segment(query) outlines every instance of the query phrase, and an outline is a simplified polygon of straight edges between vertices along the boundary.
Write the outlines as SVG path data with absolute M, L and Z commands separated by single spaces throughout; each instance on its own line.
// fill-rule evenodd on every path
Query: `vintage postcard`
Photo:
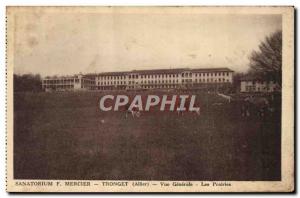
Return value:
M 267 6 L 259 7 L 157 7 L 7 7 L 7 192 L 294 192 L 294 7 Z

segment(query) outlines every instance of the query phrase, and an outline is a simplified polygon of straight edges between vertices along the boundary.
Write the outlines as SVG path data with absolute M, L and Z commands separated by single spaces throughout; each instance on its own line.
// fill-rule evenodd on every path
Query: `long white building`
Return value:
M 135 70 L 127 72 L 115 72 L 101 73 L 95 76 L 95 81 L 96 89 L 100 90 L 127 89 L 164 89 L 187 88 L 196 88 L 203 85 L 212 84 L 228 84 L 232 83 L 233 71 L 227 68 L 220 68 L 198 69 L 193 69 L 184 68 L 180 69 L 170 69 L 148 70 Z
M 43 87 L 46 91 L 49 88 L 53 90 L 70 90 L 70 89 L 77 90 L 83 89 L 100 90 L 127 90 L 150 89 L 184 89 L 197 88 L 210 85 L 228 85 L 232 83 L 233 77 L 233 71 L 227 68 L 217 68 L 197 69 L 181 68 L 179 69 L 168 69 L 146 70 L 135 70 L 123 72 L 110 72 L 95 74 L 90 74 L 82 76 L 75 76 L 75 78 L 68 79 L 62 78 L 57 79 L 49 78 L 43 80 Z
M 48 91 L 54 91 L 83 90 L 89 90 L 94 88 L 95 86 L 95 80 L 92 78 L 87 77 L 81 74 L 77 75 L 69 76 L 62 76 L 56 77 L 58 76 L 51 77 L 47 77 L 42 80 L 42 86 L 43 90 Z

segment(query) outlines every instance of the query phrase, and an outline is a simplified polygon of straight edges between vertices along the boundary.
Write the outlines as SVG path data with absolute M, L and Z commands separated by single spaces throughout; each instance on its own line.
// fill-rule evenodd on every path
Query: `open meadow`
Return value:
M 241 102 L 237 100 L 230 103 L 215 93 L 201 92 L 188 94 L 196 94 L 201 110 L 200 116 L 190 113 L 179 115 L 175 112 L 161 112 L 156 110 L 148 112 L 142 112 L 139 118 L 126 117 L 124 111 L 114 112 L 101 112 L 99 108 L 99 100 L 101 96 L 108 93 L 94 92 L 55 92 L 51 93 L 14 93 L 14 179 L 76 179 L 119 180 L 248 180 L 281 180 L 281 124 L 280 111 L 262 118 L 256 115 L 245 117 L 241 117 Z M 141 92 L 137 94 L 147 95 L 151 92 Z M 109 94 L 118 94 L 116 91 Z

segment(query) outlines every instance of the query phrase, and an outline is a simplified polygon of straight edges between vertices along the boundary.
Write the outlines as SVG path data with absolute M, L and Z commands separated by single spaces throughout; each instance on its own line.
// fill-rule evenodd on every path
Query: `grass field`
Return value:
M 245 118 L 240 115 L 240 103 L 236 102 L 228 103 L 214 93 L 197 93 L 197 99 L 201 105 L 201 117 L 190 114 L 179 116 L 173 112 L 161 112 L 155 111 L 144 113 L 139 118 L 125 117 L 125 112 L 101 112 L 98 106 L 99 100 L 103 93 L 95 92 L 67 92 L 63 93 L 14 93 L 14 178 L 19 179 L 90 179 L 155 180 L 280 180 L 281 176 L 280 156 L 281 144 L 280 117 L 279 113 L 263 119 L 257 117 Z M 220 105 L 213 105 L 216 103 L 223 103 Z

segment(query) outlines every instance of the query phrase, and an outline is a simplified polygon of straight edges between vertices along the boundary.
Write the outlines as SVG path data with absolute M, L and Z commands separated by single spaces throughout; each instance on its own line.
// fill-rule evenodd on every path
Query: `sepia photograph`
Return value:
M 7 7 L 7 136 L 8 172 L 7 191 L 12 192 L 293 192 L 294 186 L 294 7 L 216 7 Z

